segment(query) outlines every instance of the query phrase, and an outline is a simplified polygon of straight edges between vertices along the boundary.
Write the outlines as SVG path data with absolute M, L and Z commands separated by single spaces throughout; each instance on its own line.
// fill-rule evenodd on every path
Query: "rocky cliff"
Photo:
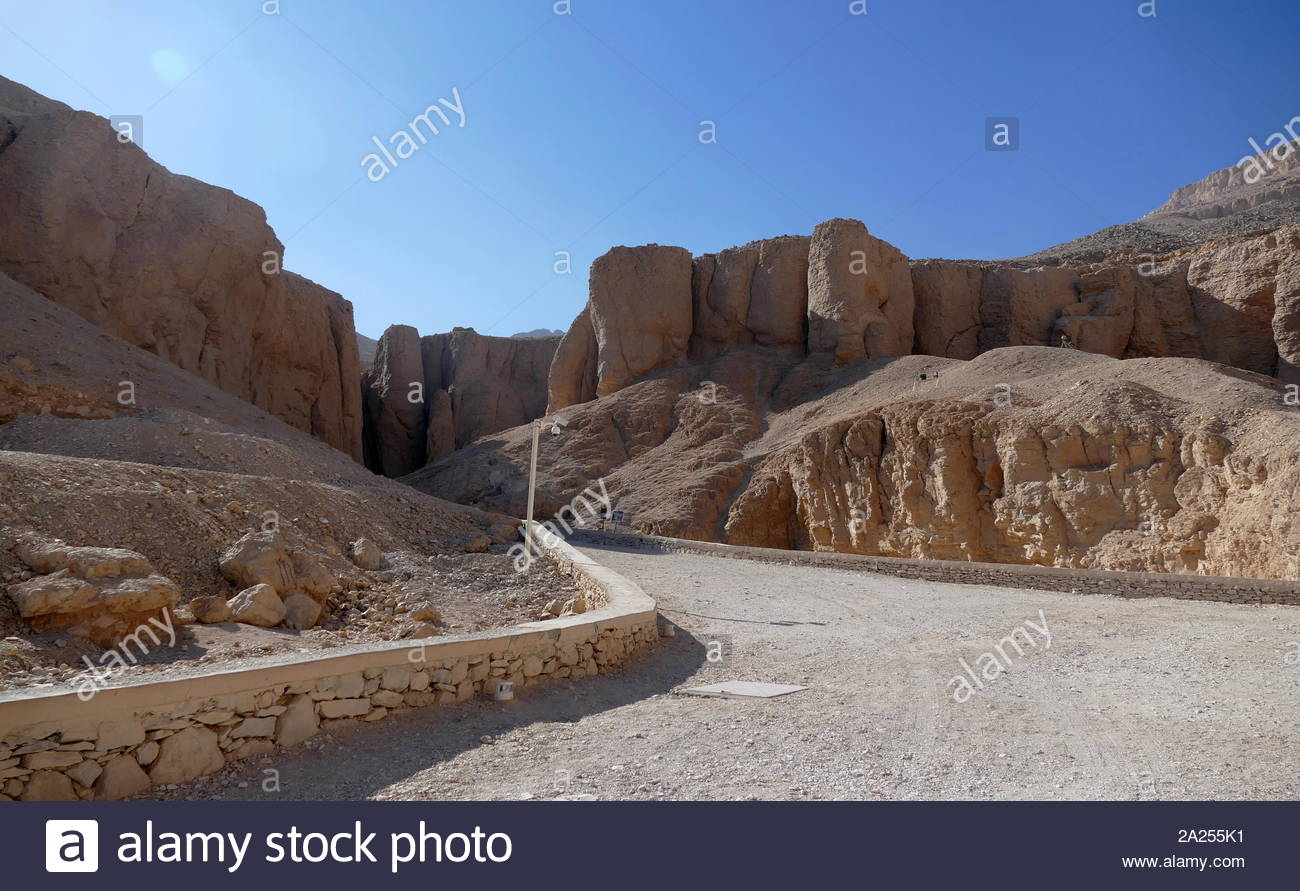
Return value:
M 856 221 L 838 219 L 819 224 L 810 237 L 782 237 L 693 258 L 685 249 L 655 245 L 616 248 L 594 261 L 587 305 L 561 341 L 549 379 L 549 411 L 610 394 L 654 371 L 709 359 L 734 346 L 765 346 L 792 361 L 806 359 L 845 363 L 917 353 L 963 360 L 1002 346 L 1067 346 L 1116 358 L 1169 357 L 1201 358 L 1296 382 L 1300 351 L 1300 225 L 1216 241 L 1162 255 L 1124 256 L 1105 262 L 1024 268 L 1012 263 L 941 260 L 912 261 Z
M 1293 520 L 1300 502 L 1300 408 L 1275 379 L 1192 358 L 1116 359 L 1075 350 L 1030 346 L 997 348 L 968 361 L 909 355 L 835 367 L 780 361 L 764 350 L 747 345 L 713 360 L 663 369 L 609 396 L 566 408 L 563 434 L 541 439 L 537 517 L 548 520 L 587 486 L 603 485 L 634 527 L 652 533 L 745 545 L 1082 567 L 1292 578 L 1300 571 L 1300 525 Z M 416 488 L 475 506 L 519 516 L 525 508 L 529 438 L 525 427 L 500 432 L 404 478 Z
M 122 141 L 104 118 L 72 109 L 4 78 L 0 81 L 0 270 L 83 316 L 108 333 L 147 350 L 354 456 L 361 457 L 361 401 L 356 382 L 359 370 L 351 304 L 333 292 L 282 268 L 284 247 L 267 224 L 262 208 L 224 189 L 169 172 L 129 141 Z
M 588 303 L 557 348 L 549 379 L 549 411 L 563 409 L 570 426 L 542 442 L 537 516 L 546 518 L 599 478 L 636 528 L 656 533 L 750 545 L 1100 568 L 1286 577 L 1300 571 L 1300 529 L 1290 519 L 1300 501 L 1300 391 L 1286 387 L 1300 380 L 1300 225 L 1218 240 L 1171 252 L 1038 267 L 1019 262 L 911 261 L 853 220 L 831 220 L 806 237 L 781 237 L 698 257 L 673 246 L 618 247 L 593 263 Z M 499 432 L 405 478 L 417 488 L 462 502 L 519 515 L 526 502 L 528 436 L 523 428 Z
M 1096 262 L 1122 255 L 1160 254 L 1192 248 L 1210 241 L 1263 233 L 1280 227 L 1300 224 L 1300 142 L 1287 142 L 1280 132 L 1265 140 L 1266 150 L 1257 155 L 1247 155 L 1233 165 L 1217 171 L 1196 182 L 1174 190 L 1167 201 L 1135 222 L 1120 224 L 1019 259 L 1021 265 L 1052 265 L 1068 262 Z M 1300 122 L 1300 116 L 1288 124 L 1288 135 L 1293 135 Z
M 1148 218 L 1168 214 L 1183 214 L 1198 219 L 1215 219 L 1261 206 L 1270 202 L 1300 201 L 1300 144 L 1282 142 L 1257 155 L 1245 157 L 1235 165 L 1219 170 L 1196 182 L 1176 189 L 1165 203 L 1147 215 Z
M 421 337 L 414 327 L 395 324 L 381 335 L 373 365 L 361 375 L 365 412 L 364 446 L 367 467 L 389 476 L 401 476 L 440 459 L 480 437 L 539 418 L 546 408 L 548 374 L 560 337 L 509 338 L 480 335 L 471 328 L 455 328 L 452 332 Z

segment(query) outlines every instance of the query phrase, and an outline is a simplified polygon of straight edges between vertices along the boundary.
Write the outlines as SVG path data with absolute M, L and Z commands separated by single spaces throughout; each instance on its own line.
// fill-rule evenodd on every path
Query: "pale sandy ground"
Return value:
M 1295 799 L 1300 792 L 1300 668 L 1285 659 L 1300 648 L 1300 609 L 1158 599 L 1135 600 L 919 582 L 842 570 L 775 565 L 688 554 L 664 555 L 584 545 L 590 554 L 640 583 L 680 629 L 676 637 L 612 675 L 532 689 L 510 706 L 485 701 L 421 710 L 168 793 L 175 797 L 326 799 L 507 799 L 593 796 L 598 799 Z M 949 679 L 1028 618 L 1041 625 L 1040 609 L 1052 634 L 1051 649 L 1027 649 L 1013 667 L 964 704 L 953 700 Z M 704 699 L 681 695 L 682 687 L 731 678 L 807 684 L 810 689 L 774 700 Z M 708 640 L 722 640 L 726 656 L 719 665 L 704 659 Z M 262 792 L 265 769 L 279 770 L 280 792 Z

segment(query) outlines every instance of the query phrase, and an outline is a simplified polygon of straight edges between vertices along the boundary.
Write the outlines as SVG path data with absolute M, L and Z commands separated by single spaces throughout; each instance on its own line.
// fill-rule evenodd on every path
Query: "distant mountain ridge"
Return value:
M 1098 262 L 1118 254 L 1162 254 L 1194 247 L 1215 240 L 1258 233 L 1300 223 L 1300 142 L 1282 142 L 1259 154 L 1245 156 L 1234 165 L 1218 170 L 1195 182 L 1175 189 L 1167 201 L 1137 221 L 1117 225 L 1010 261 L 1023 265 L 1057 265 L 1068 262 Z

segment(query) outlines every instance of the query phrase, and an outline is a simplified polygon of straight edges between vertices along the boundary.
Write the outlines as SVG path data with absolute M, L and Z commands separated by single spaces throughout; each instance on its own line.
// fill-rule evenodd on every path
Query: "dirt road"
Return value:
M 165 794 L 196 798 L 381 799 L 505 799 L 570 797 L 606 799 L 1293 799 L 1300 795 L 1300 665 L 1294 664 L 1300 643 L 1300 609 L 1159 599 L 1135 600 L 920 582 L 843 570 L 789 566 L 688 554 L 661 554 L 583 545 L 588 554 L 641 583 L 678 634 L 610 676 L 526 690 L 514 705 L 483 701 L 417 711 Z M 698 698 L 681 694 L 684 687 L 735 679 L 804 684 L 807 690 L 772 700 Z M 278 771 L 279 791 L 263 791 L 268 769 Z M 958 702 L 961 685 L 956 677 L 971 679 L 969 699 Z M 1001 642 L 1015 630 L 1018 647 Z

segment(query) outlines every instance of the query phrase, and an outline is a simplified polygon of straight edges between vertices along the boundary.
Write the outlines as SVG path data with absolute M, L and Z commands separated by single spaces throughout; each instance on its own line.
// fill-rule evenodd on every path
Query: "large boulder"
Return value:
M 372 540 L 363 537 L 356 540 L 350 544 L 348 552 L 349 557 L 355 565 L 366 570 L 378 570 L 384 566 L 385 560 L 382 550 Z
M 219 559 L 219 567 L 223 576 L 239 588 L 246 588 L 261 584 L 269 585 L 277 591 L 288 591 L 296 586 L 296 577 L 293 560 L 283 534 L 277 530 L 265 530 L 246 534 L 229 547 Z
M 274 587 L 267 584 L 256 584 L 242 591 L 230 601 L 232 617 L 236 622 L 263 627 L 272 627 L 279 624 L 285 619 L 287 608 Z
M 45 573 L 14 585 L 9 592 L 21 615 L 39 632 L 64 631 L 109 648 L 144 625 L 165 628 L 172 623 L 166 612 L 179 602 L 180 589 L 168 578 L 155 572 L 145 556 L 125 549 L 70 546 L 56 540 L 25 537 L 13 548 L 16 555 L 35 571 Z
M 285 252 L 260 207 L 224 189 L 169 172 L 129 140 L 122 140 L 104 117 L 75 110 L 0 77 L 0 270 L 92 321 L 102 329 L 188 371 L 359 458 L 361 454 L 361 398 L 356 384 L 359 368 L 351 304 L 337 294 L 280 268 Z
M 285 598 L 283 602 L 285 613 L 282 621 L 285 627 L 294 630 L 302 630 L 311 628 L 315 626 L 322 611 L 321 604 L 306 594 L 300 593 L 294 593 Z

